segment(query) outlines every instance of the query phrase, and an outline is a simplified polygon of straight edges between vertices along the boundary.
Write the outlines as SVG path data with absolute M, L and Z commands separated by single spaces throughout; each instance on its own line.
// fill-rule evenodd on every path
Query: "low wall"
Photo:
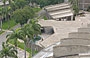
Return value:
M 53 56 L 56 57 L 60 57 L 64 56 L 73 55 L 81 53 L 86 53 L 90 51 L 90 47 L 86 46 L 78 45 L 65 45 L 61 46 L 62 45 L 58 46 L 55 46 L 53 49 L 53 54 L 54 52 Z
M 82 38 L 65 38 L 60 40 L 62 46 L 63 45 L 90 45 L 90 39 Z
M 69 36 L 67 37 L 72 38 L 86 38 L 90 39 L 90 33 L 86 32 L 73 32 L 69 33 Z
M 41 51 L 43 48 L 35 44 L 32 44 L 28 43 L 27 46 L 28 48 L 32 48 L 32 49 L 37 51 Z
M 90 28 L 78 28 L 78 32 L 90 32 Z
M 71 56 L 61 57 L 59 58 L 81 58 L 77 55 L 75 55 Z
M 87 24 L 87 27 L 90 27 L 90 24 Z

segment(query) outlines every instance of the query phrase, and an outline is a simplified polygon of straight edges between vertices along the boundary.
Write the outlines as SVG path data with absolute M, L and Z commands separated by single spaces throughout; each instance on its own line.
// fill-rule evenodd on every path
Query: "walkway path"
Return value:
M 6 31 L 2 34 L 0 36 L 0 50 L 2 50 L 2 42 L 6 42 L 7 38 L 6 40 L 7 33 L 8 34 L 12 33 L 8 30 Z M 18 58 L 24 58 L 24 50 L 18 49 Z M 14 30 L 20 27 L 19 23 L 18 25 L 17 25 L 12 28 L 10 28 Z M 27 54 L 27 58 L 28 58 L 29 54 Z

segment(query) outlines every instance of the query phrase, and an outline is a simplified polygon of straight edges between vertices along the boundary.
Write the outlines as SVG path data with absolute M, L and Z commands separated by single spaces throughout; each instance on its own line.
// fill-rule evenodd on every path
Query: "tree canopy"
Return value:
M 41 8 L 45 6 L 51 5 L 64 2 L 64 0 L 30 0 L 32 4 L 33 3 L 38 3 L 36 4 L 40 5 Z
M 17 9 L 15 12 L 14 10 L 13 17 L 17 23 L 20 23 L 22 25 L 26 23 L 27 23 L 28 19 L 32 19 L 35 15 L 35 14 L 31 7 L 27 6 L 22 9 Z
M 2 45 L 2 50 L 0 52 L 0 58 L 6 58 L 10 57 L 14 58 L 18 58 L 16 54 L 17 54 L 17 52 L 14 48 L 14 47 L 10 45 L 3 42 Z

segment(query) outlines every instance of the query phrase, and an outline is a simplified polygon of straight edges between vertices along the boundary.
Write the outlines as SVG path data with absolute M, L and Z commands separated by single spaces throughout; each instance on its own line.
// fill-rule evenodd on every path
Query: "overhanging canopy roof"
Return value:
M 55 15 L 64 13 L 71 12 L 73 11 L 70 9 L 66 9 L 64 10 L 60 10 L 52 12 L 49 12 L 50 15 Z
M 67 12 L 69 13 L 64 13 L 56 15 L 54 15 L 51 17 L 55 19 L 59 18 L 71 16 L 74 14 L 71 12 Z

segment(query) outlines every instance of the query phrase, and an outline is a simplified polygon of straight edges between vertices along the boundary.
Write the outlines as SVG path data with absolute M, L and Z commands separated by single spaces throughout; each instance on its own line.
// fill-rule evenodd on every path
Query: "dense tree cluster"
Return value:
M 64 0 L 30 0 L 31 3 L 38 3 L 36 4 L 40 5 L 41 8 L 45 6 L 56 4 L 64 2 Z
M 17 55 L 17 50 L 16 52 L 17 46 L 17 39 L 23 40 L 25 45 L 24 44 L 25 54 L 25 58 L 26 58 L 26 44 L 28 40 L 29 37 L 29 40 L 32 40 L 32 42 L 35 37 L 35 36 L 39 36 L 37 35 L 41 33 L 41 32 L 40 28 L 42 27 L 38 24 L 36 19 L 32 19 L 35 17 L 35 13 L 32 8 L 32 7 L 29 6 L 30 0 L 7 0 L 3 0 L 4 6 L 3 4 L 3 8 L 1 5 L 0 10 L 0 19 L 5 19 L 6 21 L 11 18 L 13 18 L 16 22 L 21 24 L 22 27 L 18 29 L 14 30 L 13 31 L 11 34 L 7 35 L 7 41 L 4 43 L 2 45 L 3 48 L 2 49 L 0 52 L 0 58 L 5 58 L 9 57 L 18 58 Z M 9 40 L 11 40 L 12 38 L 15 42 L 14 43 L 15 47 L 11 46 L 8 44 Z M 5 1 L 9 1 L 9 5 L 4 4 L 7 2 Z M 27 25 L 27 21 L 30 19 L 29 23 Z
M 17 51 L 16 51 L 18 44 L 17 43 L 18 41 L 17 40 L 19 39 L 24 41 L 24 46 L 25 54 L 25 58 L 26 58 L 26 44 L 29 43 L 27 42 L 31 40 L 32 42 L 40 33 L 41 35 L 41 26 L 37 23 L 38 21 L 39 20 L 35 19 L 35 13 L 32 8 L 32 7 L 29 6 L 29 3 L 32 3 L 32 5 L 35 3 L 39 5 L 40 5 L 41 8 L 45 6 L 46 6 L 59 3 L 63 2 L 64 0 L 3 0 L 3 5 L 4 3 L 3 8 L 1 5 L 0 10 L 0 15 L 1 19 L 10 20 L 8 19 L 13 18 L 16 22 L 21 24 L 22 27 L 13 31 L 11 34 L 7 35 L 7 42 L 3 43 L 2 46 L 3 47 L 1 51 L 0 52 L 0 58 L 4 58 L 11 57 L 18 58 L 17 55 Z M 10 40 L 13 39 L 14 41 L 14 43 L 15 47 L 8 45 L 9 40 Z M 9 1 L 9 5 L 6 5 L 6 3 L 5 5 L 6 1 Z M 27 25 L 27 21 L 30 19 L 29 23 Z
M 28 6 L 26 6 L 22 9 L 17 9 L 17 10 L 13 12 L 13 17 L 17 23 L 20 23 L 22 25 L 26 23 L 27 23 L 28 19 L 30 19 L 34 18 L 35 14 L 33 10 L 31 10 L 33 9 Z
M 14 44 L 16 48 L 18 44 L 17 45 L 17 41 L 18 39 L 23 40 L 25 45 L 24 44 L 25 54 L 25 58 L 26 58 L 26 45 L 31 39 L 33 41 L 35 38 L 36 36 L 37 38 L 38 34 L 41 34 L 41 29 L 40 31 L 41 26 L 37 23 L 39 21 L 32 19 L 31 20 L 29 23 L 30 24 L 26 24 L 20 28 L 15 30 L 16 31 L 12 31 L 14 32 L 10 34 L 6 37 L 8 38 L 7 41 L 8 44 L 9 40 L 14 39 L 14 41 L 15 39 Z
M 15 47 L 12 46 L 3 42 L 2 45 L 2 50 L 0 52 L 0 58 L 10 58 L 8 57 L 13 58 L 18 58 L 16 54 L 17 54 L 17 49 L 16 51 Z

